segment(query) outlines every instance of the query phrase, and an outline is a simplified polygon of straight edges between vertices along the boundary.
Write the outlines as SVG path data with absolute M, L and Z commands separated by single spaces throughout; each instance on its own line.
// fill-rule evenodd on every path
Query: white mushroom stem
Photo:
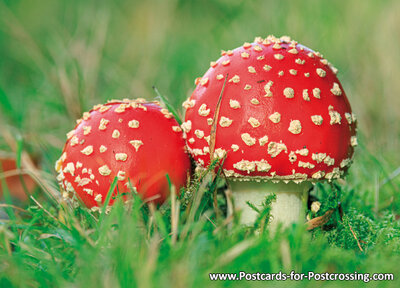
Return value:
M 271 221 L 271 227 L 274 228 L 281 222 L 285 228 L 292 224 L 303 220 L 304 216 L 304 212 L 306 207 L 304 203 L 307 201 L 308 191 L 312 185 L 309 181 L 305 181 L 299 184 L 291 182 L 287 184 L 281 182 L 277 183 L 237 182 L 230 182 L 232 189 L 235 208 L 241 210 L 241 214 L 240 223 L 246 225 L 253 225 L 258 215 L 246 202 L 248 201 L 255 205 L 258 208 L 262 209 L 262 203 L 264 203 L 267 196 L 273 193 L 276 195 L 276 200 L 272 202 Z

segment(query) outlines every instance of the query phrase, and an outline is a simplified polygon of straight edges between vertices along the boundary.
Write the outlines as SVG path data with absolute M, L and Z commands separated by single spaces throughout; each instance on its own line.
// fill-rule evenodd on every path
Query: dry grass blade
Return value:
M 216 132 L 219 115 L 220 108 L 222 100 L 223 93 L 225 89 L 225 87 L 228 77 L 229 74 L 228 73 L 225 77 L 225 78 L 217 104 L 213 117 L 213 120 L 210 133 L 210 163 L 212 163 L 214 159 L 214 153 L 216 137 Z
M 61 196 L 58 190 L 53 188 L 51 182 L 47 180 L 43 176 L 41 171 L 37 168 L 29 154 L 22 150 L 21 161 L 22 166 L 27 174 L 31 176 L 33 180 L 35 180 L 38 185 L 44 190 L 51 200 L 57 203 L 60 203 Z M 0 127 L 1 134 L 6 142 L 13 152 L 17 152 L 17 146 L 16 142 L 14 138 L 6 127 Z
M 324 215 L 317 217 L 316 217 L 306 222 L 307 228 L 307 230 L 312 230 L 318 227 L 320 227 L 328 222 L 331 217 L 331 216 L 335 210 L 336 209 L 331 209 L 324 213 Z
M 16 210 L 24 213 L 28 213 L 29 214 L 30 212 L 17 206 L 8 204 L 0 203 L 0 208 L 3 207 L 9 207 Z
M 47 210 L 32 196 L 29 197 L 34 201 L 36 205 L 44 211 L 47 215 L 51 217 L 54 221 L 59 222 L 57 218 L 55 217 Z
M 233 212 L 232 214 L 231 214 L 225 218 L 222 224 L 215 229 L 214 228 L 213 235 L 216 235 L 222 228 L 231 224 L 234 218 Z
M 215 260 L 215 264 L 213 268 L 211 271 L 215 270 L 216 266 L 217 267 L 223 266 L 231 262 L 238 257 L 254 244 L 256 242 L 255 239 L 249 239 L 240 242 L 221 255 Z
M 180 204 L 179 200 L 176 199 L 176 189 L 174 185 L 172 185 L 171 188 L 171 242 L 173 246 L 176 243 L 178 231 L 179 218 L 180 208 Z
M 360 242 L 352 228 L 349 222 L 348 225 L 351 232 L 357 243 L 358 247 L 362 253 L 364 251 L 361 246 L 360 243 Z

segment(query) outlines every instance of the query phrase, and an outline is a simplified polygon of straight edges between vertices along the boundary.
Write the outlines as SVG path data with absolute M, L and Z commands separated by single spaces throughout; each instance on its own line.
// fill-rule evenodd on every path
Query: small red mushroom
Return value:
M 233 180 L 259 181 L 268 181 L 269 185 L 233 185 L 235 204 L 242 209 L 242 223 L 252 223 L 257 214 L 245 204 L 249 200 L 258 206 L 270 191 L 277 193 L 277 201 L 273 205 L 272 216 L 279 221 L 288 223 L 299 220 L 302 210 L 302 192 L 309 189 L 310 183 L 324 179 L 329 181 L 341 177 L 351 163 L 353 148 L 357 144 L 356 131 L 356 120 L 342 86 L 336 76 L 337 70 L 319 53 L 299 44 L 286 36 L 279 38 L 270 36 L 265 39 L 257 37 L 253 43 L 246 43 L 233 51 L 223 51 L 220 59 L 212 63 L 210 69 L 197 81 L 197 86 L 192 95 L 183 105 L 186 109 L 185 122 L 181 125 L 187 134 L 187 143 L 190 152 L 200 167 L 208 166 L 210 159 L 210 131 L 219 96 L 222 90 L 225 77 L 228 77 L 223 91 L 217 123 L 214 157 L 226 157 L 223 166 L 226 177 Z
M 2 177 L 4 177 L 7 188 L 11 196 L 21 201 L 26 201 L 28 198 L 26 192 L 31 193 L 33 192 L 37 185 L 36 184 L 30 175 L 23 173 L 21 179 L 21 173 L 18 169 L 14 155 L 7 154 L 0 151 L 0 172 L 0 197 L 3 197 Z
M 70 198 L 74 194 L 88 207 L 95 211 L 103 204 L 114 178 L 118 178 L 117 187 L 113 197 L 118 193 L 128 193 L 134 190 L 145 200 L 161 203 L 169 196 L 169 186 L 166 176 L 167 174 L 177 189 L 185 185 L 190 165 L 190 159 L 185 150 L 185 144 L 182 131 L 177 122 L 169 111 L 161 107 L 158 102 L 147 102 L 141 99 L 134 100 L 112 101 L 103 105 L 97 105 L 89 112 L 85 112 L 75 128 L 67 134 L 68 138 L 61 157 L 56 164 L 56 169 L 58 173 L 58 180 L 63 190 L 64 196 Z

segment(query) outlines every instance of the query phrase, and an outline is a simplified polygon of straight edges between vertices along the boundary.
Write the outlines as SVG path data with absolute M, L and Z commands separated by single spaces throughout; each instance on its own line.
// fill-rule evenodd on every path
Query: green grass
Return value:
M 245 282 L 210 282 L 209 272 L 291 272 L 324 272 L 395 273 L 395 282 L 369 283 L 370 287 L 397 287 L 399 282 L 400 240 L 400 179 L 398 171 L 400 163 L 399 78 L 400 17 L 396 17 L 400 7 L 399 1 L 236 1 L 232 0 L 198 1 L 51 1 L 0 1 L 0 151 L 14 152 L 19 166 L 26 152 L 39 163 L 40 170 L 35 174 L 40 184 L 29 203 L 19 203 L 4 196 L 9 220 L 0 220 L 0 287 L 156 287 L 261 286 L 269 283 Z M 134 199 L 131 207 L 124 207 L 119 201 L 109 215 L 101 216 L 57 202 L 54 198 L 58 190 L 55 179 L 54 163 L 59 156 L 65 140 L 65 133 L 73 128 L 74 120 L 93 105 L 112 99 L 143 97 L 149 99 L 159 97 L 169 102 L 182 117 L 180 104 L 193 90 L 195 77 L 201 76 L 209 66 L 209 62 L 218 58 L 220 49 L 232 49 L 256 36 L 289 35 L 309 47 L 318 50 L 339 68 L 339 75 L 359 122 L 359 146 L 346 181 L 316 186 L 312 193 L 322 204 L 315 218 L 334 208 L 331 219 L 325 226 L 310 232 L 300 223 L 272 235 L 266 229 L 256 236 L 253 228 L 243 228 L 234 221 L 228 225 L 223 213 L 216 213 L 213 206 L 213 190 L 217 188 L 219 210 L 225 212 L 226 206 L 223 192 L 224 180 L 219 177 L 213 182 L 210 174 L 194 180 L 179 200 L 180 211 L 176 212 L 177 202 L 168 202 L 154 212 L 138 199 Z M 272 286 L 363 286 L 358 282 L 274 282 Z M 260 213 L 268 216 L 268 206 Z M 256 222 L 262 226 L 263 218 Z

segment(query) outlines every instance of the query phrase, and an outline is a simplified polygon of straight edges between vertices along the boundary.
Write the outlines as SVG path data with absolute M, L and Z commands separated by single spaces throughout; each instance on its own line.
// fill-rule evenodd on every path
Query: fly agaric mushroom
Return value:
M 26 201 L 28 198 L 27 191 L 30 195 L 33 192 L 37 185 L 29 174 L 20 174 L 21 172 L 19 170 L 14 156 L 6 152 L 0 151 L 0 198 L 4 197 L 3 196 L 2 178 L 5 178 L 5 183 L 9 192 L 11 196 L 21 201 Z
M 223 172 L 229 180 L 252 181 L 250 185 L 246 183 L 231 183 L 235 205 L 242 209 L 241 223 L 252 224 L 257 215 L 245 202 L 249 201 L 258 206 L 271 191 L 277 195 L 276 202 L 272 204 L 272 216 L 275 222 L 290 223 L 298 221 L 302 212 L 302 201 L 313 182 L 324 180 L 330 181 L 341 177 L 350 165 L 353 153 L 353 148 L 357 143 L 355 118 L 341 84 L 336 76 L 337 70 L 319 53 L 297 43 L 286 36 L 279 38 L 270 36 L 265 39 L 257 37 L 253 43 L 246 43 L 241 47 L 231 51 L 222 51 L 222 56 L 217 62 L 211 62 L 210 68 L 201 78 L 196 80 L 197 86 L 191 97 L 182 104 L 186 109 L 185 122 L 181 125 L 187 134 L 187 145 L 198 166 L 203 167 L 210 163 L 210 133 L 213 122 L 214 112 L 217 118 L 213 158 L 226 157 L 223 163 Z M 216 114 L 217 103 L 222 92 L 221 103 Z M 265 185 L 255 182 L 266 181 Z
M 190 160 L 185 150 L 185 144 L 182 131 L 177 122 L 169 111 L 159 106 L 159 102 L 147 102 L 143 99 L 131 100 L 125 99 L 121 101 L 115 100 L 103 105 L 97 105 L 89 112 L 85 112 L 82 119 L 78 119 L 76 128 L 67 134 L 68 138 L 61 157 L 56 164 L 56 169 L 58 173 L 58 180 L 63 190 L 63 196 L 70 198 L 74 193 L 88 207 L 95 211 L 103 204 L 114 178 L 118 178 L 116 190 L 113 195 L 135 191 L 144 199 L 158 203 L 162 203 L 170 193 L 166 173 L 178 190 L 185 184 L 190 166 Z

